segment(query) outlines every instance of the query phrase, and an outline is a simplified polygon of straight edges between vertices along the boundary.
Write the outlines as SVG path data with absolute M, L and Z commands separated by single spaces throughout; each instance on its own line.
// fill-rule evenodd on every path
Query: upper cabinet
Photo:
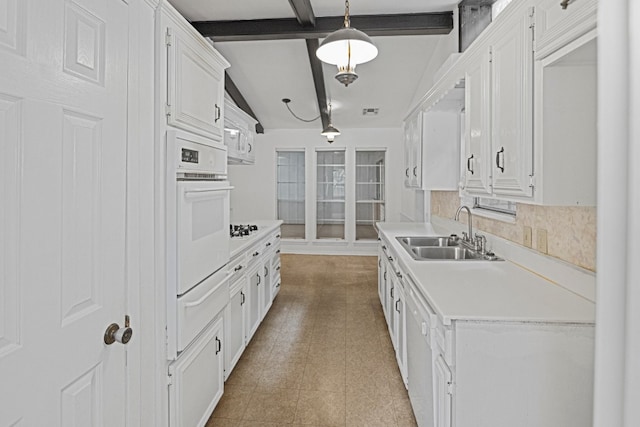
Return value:
M 224 140 L 224 144 L 228 147 L 228 164 L 255 164 L 255 137 L 256 133 L 255 128 L 257 121 L 231 102 L 225 100 Z
M 166 86 L 160 89 L 164 92 L 165 112 L 168 125 L 183 129 L 219 141 L 223 140 L 224 118 L 224 73 L 229 64 L 198 32 L 167 3 L 163 2 L 161 6 L 160 23 L 160 56 L 163 62 L 160 73 L 165 75 L 160 80 L 166 82 Z
M 536 59 L 543 58 L 584 34 L 596 28 L 596 22 L 597 0 L 574 0 L 563 2 L 556 0 L 540 0 L 536 7 L 535 25 L 536 31 Z
M 595 17 L 595 0 L 573 0 L 564 10 L 557 0 L 514 0 L 465 53 L 457 67 L 465 72 L 465 117 L 463 167 L 461 195 L 491 197 L 529 203 L 560 206 L 596 205 L 597 91 L 597 63 Z
M 533 189 L 532 185 L 533 169 L 532 159 L 533 153 L 533 7 L 525 13 L 515 18 L 511 25 L 506 26 L 496 36 L 490 47 L 491 67 L 491 145 L 493 193 L 497 195 L 524 197 L 531 197 Z
M 460 131 L 461 111 L 463 107 L 463 89 L 458 87 L 452 89 L 435 105 L 428 109 L 417 109 L 405 120 L 404 131 L 404 152 L 405 164 L 404 177 L 405 187 L 429 190 L 456 190 L 458 186 L 460 146 Z

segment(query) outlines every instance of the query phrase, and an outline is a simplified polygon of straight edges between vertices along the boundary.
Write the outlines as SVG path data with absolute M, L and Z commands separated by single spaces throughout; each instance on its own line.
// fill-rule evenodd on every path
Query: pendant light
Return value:
M 355 71 L 356 64 L 365 63 L 373 59 L 377 56 L 378 50 L 371 40 L 365 33 L 350 26 L 349 5 L 349 1 L 345 0 L 345 6 L 344 27 L 328 35 L 322 42 L 316 52 L 316 56 L 323 62 L 338 66 L 338 73 L 334 76 L 339 82 L 347 86 L 355 81 L 358 77 Z
M 340 135 L 340 131 L 332 125 L 331 121 L 331 103 L 329 103 L 329 124 L 325 127 L 321 133 L 321 135 L 327 137 L 327 139 L 328 143 L 332 143 L 334 141 L 335 137 Z

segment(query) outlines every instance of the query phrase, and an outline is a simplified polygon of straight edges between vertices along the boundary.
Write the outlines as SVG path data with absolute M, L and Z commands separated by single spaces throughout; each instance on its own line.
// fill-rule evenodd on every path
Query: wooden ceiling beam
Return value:
M 316 57 L 316 51 L 319 46 L 319 39 L 305 39 L 306 43 L 311 70 L 313 78 L 320 115 L 322 123 L 322 129 L 326 128 L 330 121 L 327 106 L 328 105 L 324 80 L 322 65 L 321 61 Z
M 211 38 L 217 42 L 265 40 L 302 39 L 314 39 L 323 38 L 343 26 L 344 16 L 335 16 L 333 17 L 315 17 L 315 25 L 302 25 L 297 18 L 244 20 L 234 21 L 200 21 L 191 23 L 203 36 Z M 448 34 L 453 28 L 453 12 L 437 12 L 435 13 L 395 14 L 350 16 L 351 25 L 370 36 L 427 35 Z M 307 22 L 310 18 L 301 13 L 301 22 Z M 304 0 L 289 0 L 293 7 L 294 3 L 304 2 Z
M 289 0 L 290 5 L 294 12 L 296 16 L 298 23 L 304 27 L 311 27 L 315 26 L 315 22 L 316 18 L 311 5 L 310 0 Z

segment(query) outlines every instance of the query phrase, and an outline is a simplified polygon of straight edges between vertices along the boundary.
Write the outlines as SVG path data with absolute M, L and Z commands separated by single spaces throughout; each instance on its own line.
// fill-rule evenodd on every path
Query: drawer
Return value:
M 237 256 L 229 262 L 227 270 L 231 276 L 230 281 L 232 284 L 242 277 L 246 271 L 248 264 L 246 256 L 246 253 L 242 253 L 241 255 Z
M 177 342 L 178 352 L 183 351 L 196 337 L 224 308 L 230 299 L 229 280 L 232 275 L 228 275 L 225 269 L 222 270 L 210 276 L 197 286 L 185 294 L 179 297 L 177 303 L 177 323 L 178 327 Z

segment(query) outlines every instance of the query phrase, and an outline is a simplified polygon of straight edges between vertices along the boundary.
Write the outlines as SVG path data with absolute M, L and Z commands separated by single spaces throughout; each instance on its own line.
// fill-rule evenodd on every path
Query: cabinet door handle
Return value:
M 390 290 L 390 295 L 393 300 L 394 297 L 394 287 L 391 287 Z
M 281 284 L 279 281 L 276 286 L 276 288 L 280 287 L 281 285 Z
M 282 236 L 279 234 L 278 234 L 274 237 L 279 238 Z
M 265 265 L 264 269 L 264 273 L 265 279 L 268 275 L 269 271 L 267 267 Z
M 381 259 L 380 258 L 378 264 L 380 268 L 382 267 L 381 263 Z
M 217 122 L 221 117 L 221 111 L 220 107 L 216 104 L 215 105 L 215 109 L 216 113 L 215 114 L 215 118 L 214 123 L 218 123 Z
M 281 252 L 281 251 L 279 248 L 277 251 L 276 249 L 276 254 L 280 254 Z
M 405 174 L 408 179 L 409 175 L 409 172 L 410 168 L 408 167 L 407 166 L 405 173 Z
M 221 341 L 217 336 L 215 339 L 217 344 L 216 355 L 219 353 L 220 353 L 222 345 L 221 346 Z
M 504 147 L 500 147 L 502 148 L 496 153 L 496 164 L 497 168 L 501 170 L 502 173 L 504 173 Z M 501 167 L 500 158 L 502 158 L 502 165 Z
M 385 282 L 387 279 L 387 273 L 385 270 L 383 275 Z
M 251 152 L 252 150 L 252 144 L 250 143 L 248 143 L 248 148 L 249 146 L 248 152 Z
M 240 292 L 241 296 L 241 304 L 239 305 L 243 306 L 246 300 L 246 296 L 242 291 Z
M 256 285 L 257 287 L 261 282 L 261 276 L 258 274 L 255 275 L 258 277 L 258 281 Z
M 473 153 L 467 160 L 467 169 L 473 176 L 474 172 L 474 171 L 472 167 L 472 164 L 474 157 Z
M 400 272 L 396 272 L 397 277 L 400 279 L 402 279 L 402 274 Z
M 564 10 L 566 10 L 568 6 L 571 2 L 573 0 L 562 0 L 560 4 L 561 8 Z
M 401 299 L 397 300 L 395 304 L 395 308 L 398 313 L 400 313 L 400 309 L 398 308 L 398 304 L 399 304 L 401 300 L 399 300 Z
M 417 167 L 416 165 L 413 169 L 413 173 L 414 177 L 417 177 Z

